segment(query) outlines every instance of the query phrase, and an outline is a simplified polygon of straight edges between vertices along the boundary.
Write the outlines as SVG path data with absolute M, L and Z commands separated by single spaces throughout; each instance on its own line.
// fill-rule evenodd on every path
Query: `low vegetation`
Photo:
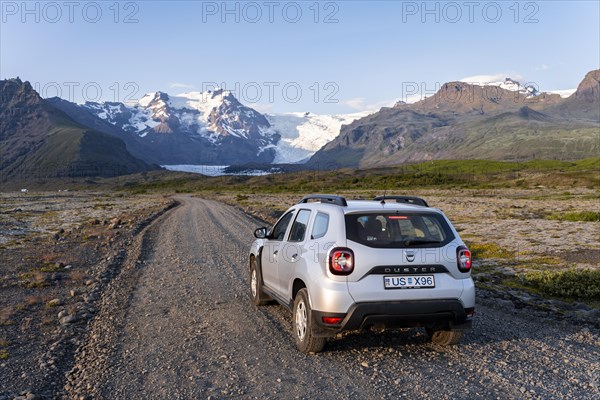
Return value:
M 600 222 L 600 212 L 596 211 L 584 211 L 580 212 L 572 212 L 560 214 L 553 214 L 548 217 L 548 219 L 555 220 L 563 221 L 580 222 Z
M 546 295 L 576 300 L 583 300 L 600 301 L 600 270 L 570 270 L 547 271 L 529 271 L 523 275 L 524 282 Z
M 473 258 L 478 259 L 507 259 L 514 258 L 516 254 L 494 243 L 477 243 L 466 241 L 464 242 L 470 250 Z

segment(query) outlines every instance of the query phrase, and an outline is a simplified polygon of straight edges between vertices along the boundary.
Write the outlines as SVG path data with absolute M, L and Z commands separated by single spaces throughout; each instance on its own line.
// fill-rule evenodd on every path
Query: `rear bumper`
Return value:
M 347 314 L 340 314 L 312 311 L 313 322 L 318 331 L 325 336 L 339 332 L 357 330 L 373 327 L 399 328 L 406 327 L 427 327 L 443 329 L 469 329 L 471 324 L 472 313 L 468 316 L 467 311 L 458 299 L 439 299 L 437 300 L 426 300 L 396 301 L 356 303 L 350 308 Z M 328 325 L 323 323 L 323 317 L 340 317 L 344 319 L 337 325 Z

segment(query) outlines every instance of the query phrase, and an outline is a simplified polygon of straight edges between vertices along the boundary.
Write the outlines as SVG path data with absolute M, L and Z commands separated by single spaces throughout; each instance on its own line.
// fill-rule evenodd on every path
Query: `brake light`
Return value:
M 329 268 L 332 274 L 337 275 L 348 275 L 353 272 L 354 266 L 354 256 L 353 251 L 347 248 L 335 248 L 330 251 L 329 260 Z
M 457 249 L 457 264 L 459 271 L 464 272 L 470 272 L 472 265 L 472 258 L 470 250 L 464 246 L 459 246 Z
M 408 218 L 408 216 L 389 216 L 388 218 L 391 220 L 407 220 Z
M 323 324 L 324 323 L 330 325 L 335 325 L 340 324 L 343 318 L 339 317 L 322 317 Z

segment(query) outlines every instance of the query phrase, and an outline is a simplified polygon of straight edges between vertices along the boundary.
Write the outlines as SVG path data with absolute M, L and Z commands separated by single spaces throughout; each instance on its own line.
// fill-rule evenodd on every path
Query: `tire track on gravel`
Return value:
M 329 388 L 336 386 L 336 398 L 373 397 L 364 384 L 352 377 L 338 375 L 330 360 L 323 357 L 309 357 L 296 352 L 290 337 L 287 313 L 278 307 L 268 307 L 275 312 L 257 311 L 248 298 L 246 255 L 251 235 L 245 235 L 256 222 L 240 213 L 241 219 L 216 211 L 226 207 L 217 203 L 189 198 L 181 198 L 182 206 L 173 211 L 148 233 L 149 248 L 129 302 L 107 305 L 111 307 L 126 307 L 123 322 L 115 325 L 122 328 L 117 338 L 118 343 L 97 368 L 105 371 L 99 378 L 97 393 L 102 398 L 146 399 L 150 398 L 181 399 L 205 397 L 299 398 L 328 397 Z
M 154 399 L 225 398 L 415 398 L 438 399 L 539 398 L 594 399 L 599 397 L 600 341 L 597 331 L 530 316 L 525 309 L 506 311 L 494 308 L 492 302 L 479 306 L 473 329 L 459 347 L 443 348 L 429 344 L 421 330 L 348 333 L 330 341 L 323 353 L 307 357 L 296 350 L 292 338 L 290 313 L 281 306 L 254 307 L 249 300 L 247 253 L 257 221 L 238 210 L 217 202 L 187 197 L 177 197 L 182 205 L 159 219 L 143 233 L 142 262 L 125 271 L 114 281 L 115 289 L 102 302 L 102 308 L 92 328 L 86 352 L 78 358 L 78 365 L 88 379 L 78 385 L 78 393 L 100 398 Z

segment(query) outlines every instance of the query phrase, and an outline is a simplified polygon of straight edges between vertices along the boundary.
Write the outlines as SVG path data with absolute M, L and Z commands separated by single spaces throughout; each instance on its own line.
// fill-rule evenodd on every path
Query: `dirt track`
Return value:
M 307 357 L 296 350 L 292 338 L 289 312 L 279 306 L 253 307 L 248 296 L 247 251 L 258 222 L 234 208 L 210 201 L 181 196 L 181 206 L 162 216 L 139 236 L 121 273 L 110 285 L 99 304 L 99 309 L 84 344 L 79 350 L 65 392 L 66 397 L 147 399 L 230 398 L 433 398 L 554 398 L 591 399 L 600 397 L 600 337 L 597 331 L 532 316 L 525 310 L 505 310 L 489 301 L 478 306 L 474 329 L 467 334 L 462 344 L 452 348 L 439 348 L 427 342 L 424 333 L 418 330 L 353 333 L 331 340 L 323 353 Z

